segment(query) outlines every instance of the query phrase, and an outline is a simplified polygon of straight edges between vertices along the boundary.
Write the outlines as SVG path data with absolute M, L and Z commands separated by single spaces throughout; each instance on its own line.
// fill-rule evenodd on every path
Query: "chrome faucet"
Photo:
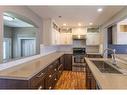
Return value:
M 111 64 L 116 65 L 117 60 L 116 62 L 115 51 L 115 49 L 106 48 L 103 52 L 103 58 L 104 56 L 106 51 L 112 51 L 114 53 L 110 56 L 112 56 L 113 63 Z

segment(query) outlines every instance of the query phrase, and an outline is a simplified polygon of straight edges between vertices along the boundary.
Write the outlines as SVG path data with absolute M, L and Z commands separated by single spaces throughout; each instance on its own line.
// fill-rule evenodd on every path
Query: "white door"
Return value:
M 11 38 L 4 38 L 3 45 L 3 59 L 6 60 L 11 58 Z
M 21 56 L 24 57 L 34 55 L 36 54 L 36 46 L 35 39 L 22 39 L 21 42 Z

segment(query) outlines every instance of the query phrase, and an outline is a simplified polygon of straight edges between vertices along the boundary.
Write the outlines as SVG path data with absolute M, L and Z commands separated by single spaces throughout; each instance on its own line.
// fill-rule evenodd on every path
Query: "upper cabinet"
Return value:
M 100 35 L 99 28 L 87 28 L 87 33 L 86 38 L 87 36 L 86 45 L 92 45 L 90 46 L 95 45 L 99 45 L 100 43 Z
M 63 45 L 71 45 L 72 43 L 72 29 L 61 29 L 60 32 L 60 44 Z
M 72 28 L 73 35 L 86 35 L 87 31 L 87 28 Z
M 55 23 L 52 19 L 44 19 L 43 22 L 43 44 L 46 45 L 68 45 L 72 44 L 72 30 L 70 29 L 66 29 L 62 28 L 60 29 Z
M 52 19 L 44 19 L 43 22 L 43 44 L 46 45 L 55 45 L 59 44 L 59 40 L 60 30 L 58 26 L 56 25 Z
M 73 40 L 72 36 L 75 35 L 86 35 L 86 45 L 99 45 L 100 43 L 100 35 L 99 28 L 85 28 L 87 27 L 79 28 L 62 28 L 64 27 L 59 28 L 54 22 L 52 19 L 44 19 L 43 22 L 43 44 L 46 45 L 71 45 L 73 44 Z

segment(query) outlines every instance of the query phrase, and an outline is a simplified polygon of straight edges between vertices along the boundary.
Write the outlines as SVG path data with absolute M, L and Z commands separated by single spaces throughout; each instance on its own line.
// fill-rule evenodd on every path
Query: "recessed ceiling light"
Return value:
M 78 23 L 78 26 L 81 26 L 81 23 Z
M 93 25 L 92 21 L 90 24 L 89 22 L 89 25 Z
M 98 12 L 102 12 L 104 10 L 102 8 L 98 8 L 97 10 Z
M 62 18 L 62 16 L 57 16 L 60 18 Z
M 63 26 L 66 26 L 66 23 L 64 23 Z
M 15 18 L 5 15 L 3 17 L 4 19 L 9 21 L 13 21 Z

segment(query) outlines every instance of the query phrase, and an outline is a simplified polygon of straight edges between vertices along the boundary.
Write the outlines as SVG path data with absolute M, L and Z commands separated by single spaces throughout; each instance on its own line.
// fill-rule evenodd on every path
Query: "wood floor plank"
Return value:
M 64 90 L 69 89 L 86 89 L 86 87 L 85 84 L 86 86 L 85 80 L 86 82 L 85 77 L 85 72 L 79 72 L 67 71 L 63 71 L 63 72 L 60 78 L 55 86 L 55 89 L 66 89 Z

